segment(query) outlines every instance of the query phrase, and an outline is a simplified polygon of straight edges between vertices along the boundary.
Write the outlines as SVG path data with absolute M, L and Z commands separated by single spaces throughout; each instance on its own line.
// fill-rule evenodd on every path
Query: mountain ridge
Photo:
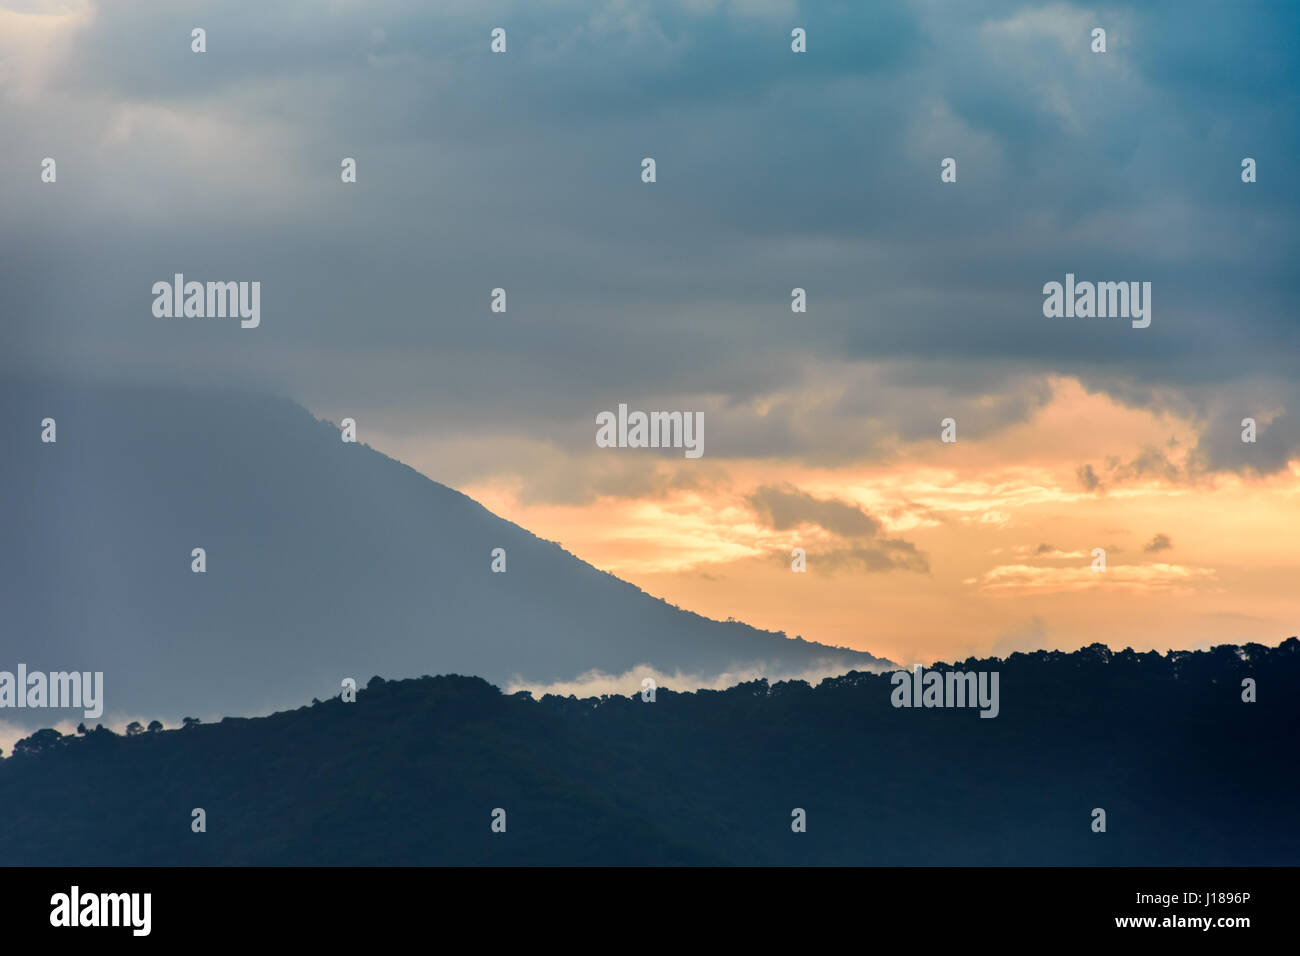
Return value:
M 1300 859 L 1300 775 L 1276 729 L 1300 726 L 1300 639 L 1276 645 L 1219 645 L 1205 651 L 1159 653 L 1091 647 L 933 665 L 936 670 L 998 670 L 1002 677 L 1002 712 L 989 721 L 966 709 L 893 707 L 890 675 L 856 671 L 818 683 L 748 681 L 722 691 L 660 692 L 656 698 L 507 695 L 478 677 L 373 678 L 351 703 L 337 697 L 273 715 L 123 737 L 99 730 L 71 739 L 42 731 L 0 765 L 0 859 L 10 865 L 573 865 L 683 864 L 1220 866 L 1295 865 Z M 1257 703 L 1242 699 L 1246 676 L 1261 689 Z M 790 828 L 795 809 L 806 811 L 806 833 Z M 205 810 L 206 832 L 190 829 L 195 808 Z M 490 829 L 497 809 L 505 812 L 506 833 Z M 1098 807 L 1107 813 L 1104 833 L 1092 828 Z
M 336 693 L 343 677 L 365 674 L 473 673 L 503 684 L 521 680 L 542 685 L 590 673 L 623 674 L 638 666 L 708 676 L 758 669 L 774 678 L 822 665 L 842 671 L 891 665 L 867 653 L 800 640 L 680 609 L 486 509 L 473 499 L 366 445 L 342 443 L 338 429 L 288 398 L 225 389 L 8 383 L 1 386 L 6 454 L 0 461 L 0 494 L 17 503 L 3 518 L 0 596 L 9 610 L 0 669 L 103 671 L 108 715 L 267 713 L 296 700 Z M 6 708 L 0 721 L 49 724 L 49 718 Z M 40 442 L 40 424 L 47 416 L 57 421 L 56 443 Z M 491 573 L 491 552 L 498 546 L 507 551 L 507 572 Z M 205 548 L 206 572 L 191 572 L 192 549 Z

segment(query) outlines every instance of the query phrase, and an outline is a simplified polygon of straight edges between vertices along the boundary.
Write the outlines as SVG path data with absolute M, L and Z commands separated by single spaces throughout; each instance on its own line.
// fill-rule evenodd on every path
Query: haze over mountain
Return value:
M 0 386 L 4 424 L 0 487 L 4 500 L 0 585 L 5 612 L 0 669 L 104 671 L 105 723 L 117 716 L 163 716 L 260 713 L 339 692 L 341 678 L 461 673 L 497 682 L 569 680 L 590 671 L 620 675 L 638 665 L 705 677 L 754 669 L 774 678 L 826 666 L 844 671 L 888 664 L 872 655 L 783 637 L 738 623 L 714 621 L 669 605 L 488 511 L 469 498 L 362 444 L 342 443 L 338 428 L 285 399 L 228 391 L 11 384 Z M 0 721 L 31 728 L 81 716 L 79 712 L 4 709 Z M 40 442 L 40 422 L 49 416 L 57 422 L 57 443 Z M 492 549 L 506 549 L 507 573 L 490 571 Z M 191 571 L 191 551 L 206 549 L 206 573 Z

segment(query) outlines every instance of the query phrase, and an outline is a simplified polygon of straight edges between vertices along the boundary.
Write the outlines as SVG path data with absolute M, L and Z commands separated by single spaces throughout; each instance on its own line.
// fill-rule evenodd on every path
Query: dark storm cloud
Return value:
M 811 5 L 787 16 L 779 3 L 224 4 L 206 9 L 135 2 L 107 4 L 41 50 L 3 45 L 0 163 L 16 172 L 0 181 L 0 317 L 6 337 L 5 370 L 247 384 L 293 395 L 324 411 L 345 406 L 397 433 L 528 435 L 574 453 L 590 451 L 593 413 L 626 401 L 709 408 L 710 456 L 796 456 L 823 462 L 885 457 L 952 414 L 971 438 L 1028 418 L 1047 399 L 1046 375 L 1063 372 L 1138 406 L 1185 411 L 1206 423 L 1193 457 L 1205 467 L 1276 472 L 1300 446 L 1293 281 L 1297 249 L 1297 134 L 1296 12 L 1281 4 L 1113 6 L 894 3 Z M 150 284 L 177 271 L 196 279 L 260 279 L 265 321 L 255 332 L 150 316 Z M 1082 278 L 1152 281 L 1153 325 L 1142 331 L 1111 320 L 1045 320 L 1040 287 L 1070 271 Z M 1268 401 L 1258 445 L 1240 443 L 1238 422 Z M 1087 52 L 1092 23 L 1110 27 L 1110 53 Z M 59 159 L 58 185 L 38 182 L 39 159 Z M 791 26 L 808 28 L 809 53 L 789 53 Z M 939 159 L 958 158 L 958 183 L 939 183 Z M 493 26 L 508 29 L 509 53 L 487 51 Z M 358 159 L 359 183 L 340 184 L 341 157 Z M 1259 183 L 1239 182 L 1243 155 L 1259 160 Z M 487 311 L 491 288 L 508 290 L 508 314 Z M 189 52 L 190 27 L 206 28 L 209 53 Z M 792 287 L 808 289 L 809 313 L 789 312 Z M 641 157 L 657 158 L 659 182 L 639 182 Z M 1131 465 L 1134 474 L 1162 473 L 1155 458 Z M 1102 481 L 1087 465 L 1085 488 Z

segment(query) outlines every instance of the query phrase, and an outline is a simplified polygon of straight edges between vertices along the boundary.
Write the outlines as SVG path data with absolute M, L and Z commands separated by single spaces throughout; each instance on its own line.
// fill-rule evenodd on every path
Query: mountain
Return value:
M 339 429 L 286 399 L 230 391 L 8 384 L 0 387 L 2 415 L 0 597 L 4 611 L 0 671 L 104 671 L 106 718 L 267 713 L 312 697 L 337 695 L 343 677 L 465 672 L 499 683 L 566 680 L 592 670 L 619 675 L 639 664 L 706 677 L 762 665 L 767 675 L 795 674 L 826 661 L 843 671 L 885 665 L 869 654 L 810 643 L 736 623 L 715 621 L 671 606 L 490 512 L 467 497 L 366 446 L 341 441 Z M 29 728 L 53 724 L 51 713 L 5 708 L 0 720 Z M 206 551 L 206 573 L 193 573 L 191 552 L 201 546 Z M 494 548 L 506 549 L 506 573 L 489 570 Z M 57 441 L 41 442 L 41 422 L 55 419 Z
M 9 865 L 674 864 L 1293 866 L 1300 862 L 1300 772 L 1288 748 L 1300 720 L 1300 642 L 1293 637 L 1276 648 L 1219 646 L 1207 652 L 1115 653 L 1103 646 L 963 662 L 956 669 L 1000 673 L 1000 712 L 993 720 L 965 708 L 895 708 L 890 674 L 853 673 L 819 683 L 751 681 L 720 691 L 584 699 L 504 694 L 478 678 L 449 676 L 399 681 L 372 680 L 352 703 L 336 698 L 272 716 L 123 737 L 102 730 L 70 739 L 43 730 L 0 765 L 0 860 Z M 206 812 L 206 833 L 191 830 L 195 807 Z M 1258 702 L 1243 701 L 1244 679 L 1256 681 Z M 806 832 L 792 831 L 795 808 L 806 813 Z M 497 808 L 505 811 L 505 833 L 490 829 Z M 1105 832 L 1093 830 L 1098 808 L 1105 811 Z

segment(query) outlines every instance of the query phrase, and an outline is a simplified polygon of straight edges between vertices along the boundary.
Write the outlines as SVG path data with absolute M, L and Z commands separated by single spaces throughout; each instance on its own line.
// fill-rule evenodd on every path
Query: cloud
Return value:
M 627 697 L 640 695 L 643 679 L 653 679 L 656 687 L 681 692 L 703 689 L 722 690 L 743 682 L 764 678 L 770 682 L 802 680 L 814 684 L 825 678 L 839 676 L 847 672 L 846 666 L 826 659 L 800 671 L 788 671 L 761 661 L 750 664 L 737 664 L 722 674 L 706 676 L 675 671 L 669 674 L 648 664 L 641 664 L 621 674 L 614 674 L 592 670 L 572 680 L 548 684 L 529 683 L 517 680 L 508 684 L 504 692 L 512 694 L 525 689 L 537 697 L 548 694 L 581 698 L 606 695 Z M 882 673 L 897 669 L 887 661 L 877 666 L 855 665 L 855 670 Z
M 1114 463 L 1110 469 L 1109 480 L 1114 483 L 1126 482 L 1144 478 L 1157 478 L 1171 483 L 1181 480 L 1184 476 L 1183 471 L 1171 461 L 1164 451 L 1153 445 L 1147 445 L 1130 462 L 1123 464 Z
M 928 555 L 921 552 L 911 543 L 901 539 L 883 539 L 868 545 L 856 545 L 824 552 L 814 552 L 809 555 L 809 566 L 834 572 L 845 570 L 859 570 L 869 572 L 882 572 L 898 570 L 929 573 Z
M 833 499 L 819 499 L 788 483 L 778 486 L 762 486 L 745 498 L 763 524 L 777 531 L 789 531 L 809 527 L 820 528 L 831 536 L 853 542 L 846 545 L 820 549 L 808 548 L 809 565 L 830 571 L 857 570 L 868 572 L 903 570 L 927 573 L 929 569 L 928 558 L 911 543 L 900 538 L 878 538 L 882 523 L 856 505 Z
M 1081 550 L 1069 551 L 1064 551 L 1050 544 L 1042 543 L 1035 548 L 1028 546 L 1014 546 L 1011 550 L 1013 554 L 1022 557 L 1038 559 L 1054 560 L 1069 559 L 1074 560 L 1088 557 L 1090 552 Z
M 1162 533 L 1154 536 L 1152 540 L 1145 545 L 1143 550 L 1147 553 L 1155 553 L 1166 550 L 1171 549 L 1172 545 L 1171 539 L 1166 535 Z
M 337 405 L 390 431 L 416 427 L 443 438 L 541 439 L 563 454 L 590 449 L 590 416 L 619 401 L 708 408 L 711 458 L 788 458 L 828 464 L 890 460 L 955 416 L 964 442 L 1025 422 L 1044 406 L 1049 375 L 1075 376 L 1152 408 L 1174 404 L 1198 413 L 1197 468 L 1273 474 L 1300 454 L 1292 286 L 1300 203 L 1296 185 L 1278 174 L 1246 188 L 1223 162 L 1250 144 L 1265 170 L 1300 152 L 1291 107 L 1300 85 L 1285 46 L 1298 17 L 1284 5 L 1204 10 L 1187 26 L 1165 5 L 1121 7 L 1109 13 L 1111 53 L 1089 54 L 1086 9 L 1062 3 L 1007 11 L 894 2 L 831 5 L 809 20 L 809 53 L 790 53 L 783 2 L 589 5 L 506 2 L 494 7 L 511 30 L 508 54 L 490 55 L 478 4 L 377 0 L 369 4 L 227 3 L 205 12 L 208 53 L 189 52 L 190 13 L 159 0 L 128 3 L 23 4 L 46 15 L 8 14 L 0 31 L 0 165 L 26 173 L 7 182 L 0 234 L 0 372 L 245 385 L 289 394 L 324 414 Z M 262 281 L 264 323 L 254 333 L 150 316 L 148 288 L 178 270 L 194 277 Z M 1153 281 L 1155 309 L 1150 330 L 1042 319 L 1040 288 L 1065 273 Z M 1145 454 L 1105 476 L 1080 465 L 1084 488 L 1138 479 L 1178 480 L 1182 464 Z M 1240 443 L 1240 419 L 1266 404 L 1258 444 Z M 959 159 L 959 183 L 938 189 L 938 159 L 952 151 Z M 33 161 L 46 154 L 59 159 L 58 185 L 40 184 Z M 788 296 L 796 284 L 808 289 L 809 313 L 793 317 Z M 509 313 L 489 315 L 487 291 L 507 287 Z M 1217 84 L 1187 49 L 1231 68 Z M 552 473 L 536 476 L 539 499 L 565 492 Z M 640 184 L 639 161 L 655 154 L 661 181 Z M 339 183 L 341 157 L 358 159 L 358 183 Z
M 1270 475 L 1285 470 L 1289 462 L 1300 457 L 1300 386 L 1293 383 L 1290 387 L 1262 389 L 1232 388 L 1228 394 L 1217 397 L 1190 457 L 1195 466 L 1207 471 L 1223 470 L 1246 474 Z M 1243 441 L 1246 418 L 1256 419 L 1256 433 L 1254 442 Z
M 746 499 L 766 524 L 776 530 L 789 530 L 802 525 L 813 524 L 842 537 L 873 537 L 880 529 L 880 523 L 855 505 L 832 499 L 818 499 L 790 484 L 779 486 L 762 486 Z
M 1018 594 L 1080 591 L 1101 588 L 1112 588 L 1136 592 L 1154 592 L 1194 587 L 1216 577 L 1213 569 L 1164 564 L 1146 565 L 1108 565 L 1105 571 L 1094 571 L 1089 564 L 1076 567 L 1039 567 L 1027 565 L 1004 565 L 992 568 L 977 578 L 966 579 L 965 584 L 977 586 L 980 591 L 995 594 Z
M 1142 481 L 1158 481 L 1170 484 L 1185 484 L 1194 482 L 1202 475 L 1195 467 L 1181 465 L 1173 460 L 1165 450 L 1154 444 L 1148 443 L 1142 447 L 1137 455 L 1126 461 L 1117 456 L 1109 456 L 1106 460 L 1100 476 L 1090 463 L 1076 468 L 1076 476 L 1083 487 L 1089 491 L 1105 491 L 1111 487 Z M 1169 448 L 1178 447 L 1175 439 L 1169 441 Z

